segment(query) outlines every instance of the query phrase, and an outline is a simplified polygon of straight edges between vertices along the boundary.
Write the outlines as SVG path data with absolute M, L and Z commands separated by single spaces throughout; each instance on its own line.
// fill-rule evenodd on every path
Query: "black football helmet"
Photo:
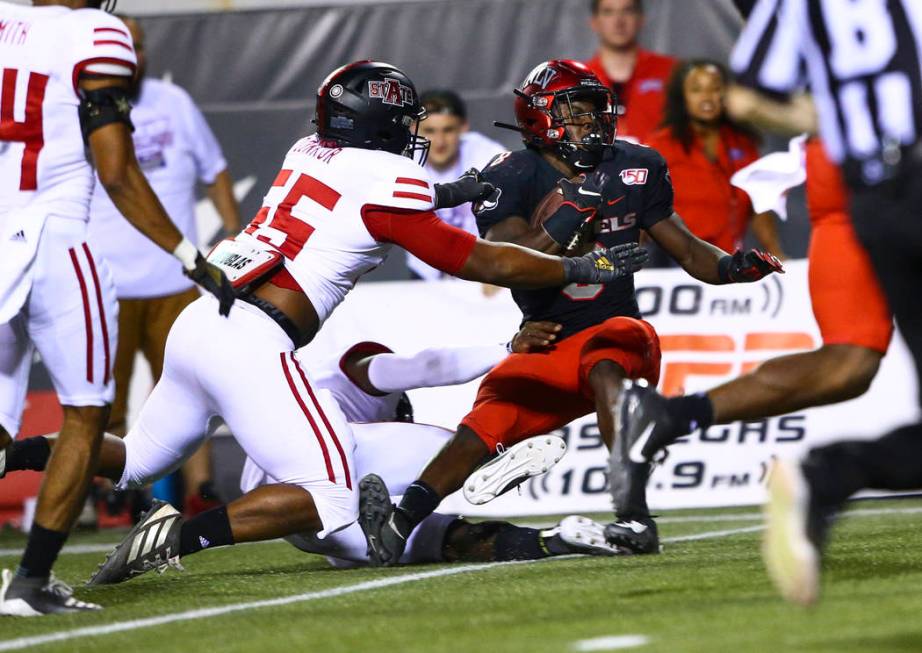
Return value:
M 343 146 L 385 151 L 408 156 L 423 165 L 429 148 L 429 140 L 418 135 L 418 123 L 425 118 L 426 113 L 420 102 L 414 85 L 405 73 L 389 63 L 362 60 L 342 67 L 332 72 L 319 87 L 314 123 L 321 138 L 331 140 Z

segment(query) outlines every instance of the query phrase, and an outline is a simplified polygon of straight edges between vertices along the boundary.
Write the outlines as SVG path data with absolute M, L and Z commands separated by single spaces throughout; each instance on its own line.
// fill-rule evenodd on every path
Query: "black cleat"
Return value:
M 89 612 L 103 609 L 99 605 L 81 601 L 73 597 L 73 590 L 66 584 L 55 579 L 53 575 L 48 578 L 30 578 L 16 577 L 8 570 L 2 570 L 2 587 L 0 587 L 0 615 L 28 617 L 52 614 Z
M 666 409 L 666 398 L 661 395 L 644 380 L 624 381 L 624 388 L 619 398 L 619 439 L 627 450 L 629 460 L 634 463 L 661 462 L 666 458 L 665 448 L 684 433 L 680 433 Z
M 368 474 L 359 482 L 359 513 L 358 522 L 366 538 L 367 544 L 367 553 L 371 566 L 391 566 L 397 564 L 403 554 L 406 544 L 406 537 L 394 522 L 398 511 L 391 501 L 388 490 L 383 480 L 375 474 Z
M 625 553 L 637 555 L 646 554 L 659 554 L 661 549 L 659 542 L 657 526 L 654 520 L 649 517 L 635 519 L 620 519 L 605 526 L 605 536 L 607 543 Z
M 781 460 L 775 463 L 770 473 L 768 484 L 768 500 L 765 507 L 766 529 L 762 546 L 763 559 L 770 576 L 776 587 L 786 600 L 806 606 L 814 604 L 819 599 L 822 553 L 835 512 L 834 508 L 822 506 L 817 502 L 809 480 L 798 462 Z
M 151 508 L 131 530 L 122 542 L 110 553 L 89 580 L 86 585 L 96 585 L 120 583 L 133 577 L 155 569 L 162 573 L 168 568 L 184 570 L 179 562 L 180 538 L 180 531 L 183 520 L 180 513 L 168 503 L 155 499 Z

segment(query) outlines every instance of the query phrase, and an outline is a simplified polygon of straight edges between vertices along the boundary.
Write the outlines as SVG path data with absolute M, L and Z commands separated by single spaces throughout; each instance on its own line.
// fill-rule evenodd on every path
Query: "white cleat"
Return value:
M 530 478 L 545 473 L 564 456 L 567 449 L 566 443 L 560 436 L 544 435 L 526 439 L 505 450 L 498 456 L 475 471 L 463 484 L 463 494 L 467 501 L 475 505 L 485 504 Z
M 793 461 L 777 461 L 773 467 L 768 482 L 768 501 L 765 507 L 766 530 L 763 542 L 763 558 L 769 574 L 778 590 L 786 600 L 806 606 L 814 604 L 819 597 L 820 566 L 821 554 L 808 535 L 810 515 L 809 509 L 810 491 L 799 464 Z
M 91 612 L 100 610 L 102 606 L 76 599 L 71 588 L 51 575 L 46 579 L 32 578 L 24 579 L 15 577 L 10 570 L 2 570 L 0 589 L 0 615 L 8 616 L 33 617 L 51 614 Z
M 582 516 L 572 515 L 563 519 L 558 526 L 558 534 L 562 541 L 574 549 L 574 553 L 584 553 L 592 555 L 620 555 L 624 553 L 619 548 L 608 543 L 605 536 L 604 525 Z

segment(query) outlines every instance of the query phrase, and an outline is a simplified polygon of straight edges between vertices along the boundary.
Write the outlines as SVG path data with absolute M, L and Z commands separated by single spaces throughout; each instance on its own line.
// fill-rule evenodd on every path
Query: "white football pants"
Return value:
M 228 319 L 219 315 L 217 301 L 208 294 L 192 303 L 179 315 L 168 336 L 162 377 L 143 407 L 139 417 L 125 438 L 126 464 L 119 488 L 144 486 L 174 470 L 203 443 L 209 418 L 220 415 L 249 458 L 277 482 L 300 486 L 311 494 L 324 527 L 316 536 L 321 538 L 354 522 L 358 514 L 353 458 L 354 444 L 351 429 L 329 392 L 317 388 L 295 354 L 292 342 L 279 326 L 253 305 L 236 301 Z

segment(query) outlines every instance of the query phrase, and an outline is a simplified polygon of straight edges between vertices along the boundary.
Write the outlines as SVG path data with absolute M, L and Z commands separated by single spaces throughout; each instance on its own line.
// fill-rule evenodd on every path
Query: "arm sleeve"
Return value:
M 363 222 L 375 241 L 395 243 L 429 265 L 453 276 L 461 269 L 469 256 L 477 240 L 476 236 L 443 222 L 433 211 L 401 210 L 386 206 L 365 205 L 361 211 Z
M 202 113 L 185 91 L 179 89 L 183 96 L 184 122 L 186 126 L 189 143 L 196 165 L 196 171 L 199 181 L 207 185 L 213 184 L 218 174 L 228 167 L 220 145 Z
M 110 76 L 129 77 L 133 76 L 137 63 L 132 40 L 127 28 L 119 19 L 99 10 L 80 10 L 73 12 L 71 63 L 71 72 L 73 87 L 76 94 L 80 77 L 85 73 Z
M 803 41 L 809 36 L 803 32 L 808 20 L 804 0 L 758 0 L 731 54 L 730 65 L 739 83 L 776 95 L 786 95 L 801 86 L 804 80 L 802 54 Z
M 646 230 L 660 221 L 670 217 L 674 212 L 674 191 L 666 162 L 660 154 L 654 150 L 648 151 L 656 156 L 650 167 L 650 180 L 644 187 L 644 207 L 641 217 L 641 226 Z
M 487 346 L 476 346 L 426 349 L 408 357 L 396 354 L 380 354 L 373 357 L 369 365 L 368 372 L 369 381 L 379 391 L 388 393 L 401 392 L 418 388 L 443 386 L 461 384 L 480 377 L 506 357 L 507 353 L 504 345 L 491 345 Z

